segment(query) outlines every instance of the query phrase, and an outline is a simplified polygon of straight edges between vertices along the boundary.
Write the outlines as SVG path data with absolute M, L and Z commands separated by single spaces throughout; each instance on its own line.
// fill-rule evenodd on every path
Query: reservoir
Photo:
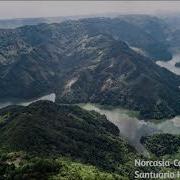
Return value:
M 80 106 L 84 109 L 92 111 L 93 110 L 100 113 L 101 114 L 106 115 L 107 119 L 112 122 L 118 127 L 120 131 L 120 135 L 121 135 L 127 139 L 131 145 L 132 145 L 140 152 L 144 154 L 147 154 L 146 150 L 140 142 L 141 137 L 144 136 L 151 135 L 157 133 L 162 133 L 179 134 L 180 132 L 180 117 L 176 117 L 172 119 L 162 120 L 161 121 L 155 120 L 143 121 L 145 120 L 139 120 L 137 117 L 137 112 L 132 111 L 125 109 L 117 107 L 108 106 L 104 106 L 100 105 L 87 103 L 88 104 L 80 104 Z
M 175 64 L 179 62 L 180 62 L 180 53 L 176 53 L 172 56 L 174 57 L 169 61 L 156 61 L 156 64 L 167 69 L 168 70 L 174 73 L 175 74 L 180 75 L 180 68 L 176 67 Z
M 4 102 L 0 102 L 0 108 L 1 108 L 11 105 L 16 105 L 14 104 L 18 105 L 27 106 L 32 103 L 40 100 L 48 100 L 54 102 L 55 102 L 56 95 L 54 94 L 56 93 L 52 93 L 47 95 L 46 95 L 36 98 L 29 100 L 24 100 L 12 99 L 8 101 L 7 100 Z

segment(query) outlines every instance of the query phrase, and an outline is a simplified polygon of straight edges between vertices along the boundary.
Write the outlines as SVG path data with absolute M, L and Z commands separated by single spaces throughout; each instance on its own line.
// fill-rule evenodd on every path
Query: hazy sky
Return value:
M 152 1 L 0 1 L 0 19 L 11 18 L 36 17 L 60 16 L 78 15 L 87 14 L 98 14 L 111 12 L 124 13 L 147 13 L 149 14 L 163 12 L 180 12 L 180 1 L 156 1 L 158 2 Z

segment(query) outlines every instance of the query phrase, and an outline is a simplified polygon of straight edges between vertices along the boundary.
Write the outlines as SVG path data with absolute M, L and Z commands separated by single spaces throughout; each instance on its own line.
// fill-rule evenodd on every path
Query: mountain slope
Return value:
M 83 45 L 87 47 L 86 49 L 81 49 L 81 54 L 87 53 L 89 49 L 103 47 L 91 66 L 85 66 L 81 69 L 71 71 L 64 79 L 64 84 L 61 83 L 56 93 L 57 95 L 57 102 L 75 103 L 88 102 L 115 105 L 120 105 L 127 108 L 138 110 L 143 118 L 157 118 L 171 117 L 179 113 L 180 103 L 180 92 L 178 87 L 179 83 L 179 78 L 164 69 L 157 66 L 150 60 L 134 52 L 124 43 L 116 41 L 109 37 L 100 35 L 100 36 L 91 37 L 83 41 Z M 74 49 L 71 53 L 72 59 L 75 55 L 77 49 Z
M 143 118 L 156 118 L 171 117 L 179 113 L 179 87 L 180 81 L 178 77 L 169 72 L 164 69 L 159 67 L 149 59 L 133 51 L 127 44 L 120 40 L 115 40 L 114 33 L 109 31 L 107 33 L 98 30 L 101 26 L 102 31 L 106 23 L 110 22 L 110 19 L 104 19 L 95 18 L 91 19 L 85 19 L 78 21 L 67 21 L 60 24 L 42 24 L 35 26 L 27 26 L 11 30 L 1 30 L 0 33 L 0 99 L 21 98 L 30 98 L 35 97 L 52 92 L 56 92 L 57 96 L 57 102 L 75 103 L 80 102 L 85 102 L 89 101 L 103 104 L 120 105 L 133 109 L 139 110 Z M 118 25 L 119 19 L 113 19 L 112 22 Z
M 94 112 L 90 112 L 83 110 L 77 106 L 63 105 L 58 105 L 48 101 L 40 101 L 23 108 L 21 107 L 15 107 L 16 111 L 11 108 L 2 109 L 0 113 L 3 118 L 4 116 L 4 123 L 0 123 L 0 147 L 4 147 L 11 150 L 25 151 L 31 154 L 38 154 L 51 156 L 56 155 L 62 155 L 74 158 L 79 159 L 83 162 L 92 164 L 107 169 L 118 168 L 118 164 L 124 164 L 128 159 L 127 154 L 134 151 L 119 135 L 119 131 L 117 127 L 107 120 L 105 117 Z
M 180 137 L 179 135 L 165 134 L 156 134 L 156 135 L 145 137 L 142 138 L 141 141 L 150 152 L 154 154 L 158 157 L 168 155 L 176 155 L 174 154 L 179 153 L 180 145 Z
M 91 32 L 93 31 L 97 33 L 105 34 L 113 36 L 114 39 L 119 40 L 125 41 L 129 46 L 133 47 L 138 48 L 142 51 L 144 51 L 144 54 L 155 60 L 169 60 L 173 57 L 172 56 L 169 50 L 169 45 L 167 41 L 168 36 L 166 31 L 167 27 L 166 23 L 161 19 L 159 19 L 156 17 L 144 15 L 124 15 L 113 19 L 109 18 L 94 18 L 81 20 L 81 21 Z

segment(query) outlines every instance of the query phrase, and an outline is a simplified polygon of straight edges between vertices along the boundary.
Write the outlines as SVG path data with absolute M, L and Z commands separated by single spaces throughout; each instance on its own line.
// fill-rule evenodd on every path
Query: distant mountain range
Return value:
M 0 29 L 16 29 L 14 28 L 30 25 L 37 25 L 43 23 L 49 23 L 47 24 L 54 23 L 60 23 L 67 20 L 76 20 L 80 18 L 82 18 L 82 16 L 64 16 L 66 17 L 61 16 L 59 17 L 46 17 L 24 18 L 8 19 L 0 19 Z
M 154 59 L 169 59 L 171 55 L 168 50 L 168 46 L 165 37 L 164 27 L 159 19 L 146 16 L 139 16 L 135 17 L 127 16 L 121 16 L 117 18 L 91 18 L 73 21 L 71 20 L 60 23 L 48 24 L 42 24 L 31 26 L 27 26 L 14 29 L 0 30 L 0 99 L 21 98 L 33 98 L 49 92 L 55 92 L 57 96 L 56 102 L 70 103 L 91 102 L 114 105 L 119 105 L 140 111 L 141 118 L 158 118 L 171 117 L 180 113 L 180 93 L 179 89 L 180 79 L 179 77 L 160 67 L 153 62 Z M 147 56 L 142 55 L 131 47 L 139 48 L 146 52 Z
M 46 17 L 42 17 L 26 18 L 18 18 L 4 19 L 0 19 L 0 29 L 13 29 L 19 27 L 30 25 L 37 25 L 43 23 L 49 23 L 47 24 L 54 23 L 60 23 L 67 20 L 76 20 L 80 19 L 85 18 L 100 17 L 98 16 L 105 17 L 115 17 L 119 15 L 118 13 L 108 13 L 102 14 L 103 13 L 99 14 L 95 14 L 83 15 L 65 16 Z

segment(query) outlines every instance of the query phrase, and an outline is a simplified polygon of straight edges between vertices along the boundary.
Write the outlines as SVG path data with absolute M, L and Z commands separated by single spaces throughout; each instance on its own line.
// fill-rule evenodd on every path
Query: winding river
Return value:
M 156 61 L 156 64 L 167 69 L 172 72 L 178 75 L 180 75 L 180 68 L 176 67 L 175 64 L 179 62 L 180 62 L 180 53 L 176 53 L 172 56 L 174 57 L 169 61 Z
M 16 104 L 17 105 L 27 106 L 32 103 L 40 100 L 48 100 L 54 102 L 55 102 L 56 95 L 53 93 L 50 94 L 36 98 L 32 99 L 27 101 L 28 100 L 22 100 L 12 99 L 8 101 L 2 102 L 0 102 L 0 108 L 6 107 L 7 106 Z
M 112 107 L 110 106 L 105 106 L 94 104 L 86 103 L 88 104 L 80 104 L 80 107 L 87 110 L 93 110 L 102 114 L 106 115 L 107 119 L 114 123 L 120 130 L 120 134 L 128 140 L 130 144 L 131 144 L 141 153 L 148 155 L 148 153 L 141 143 L 140 144 L 140 140 L 142 136 L 151 135 L 157 133 L 164 133 L 179 134 L 180 132 L 180 117 L 176 117 L 172 119 L 163 120 L 158 122 L 157 120 L 152 120 L 148 121 L 140 120 L 136 117 L 137 112 L 136 114 L 134 111 L 130 111 L 125 109 Z

